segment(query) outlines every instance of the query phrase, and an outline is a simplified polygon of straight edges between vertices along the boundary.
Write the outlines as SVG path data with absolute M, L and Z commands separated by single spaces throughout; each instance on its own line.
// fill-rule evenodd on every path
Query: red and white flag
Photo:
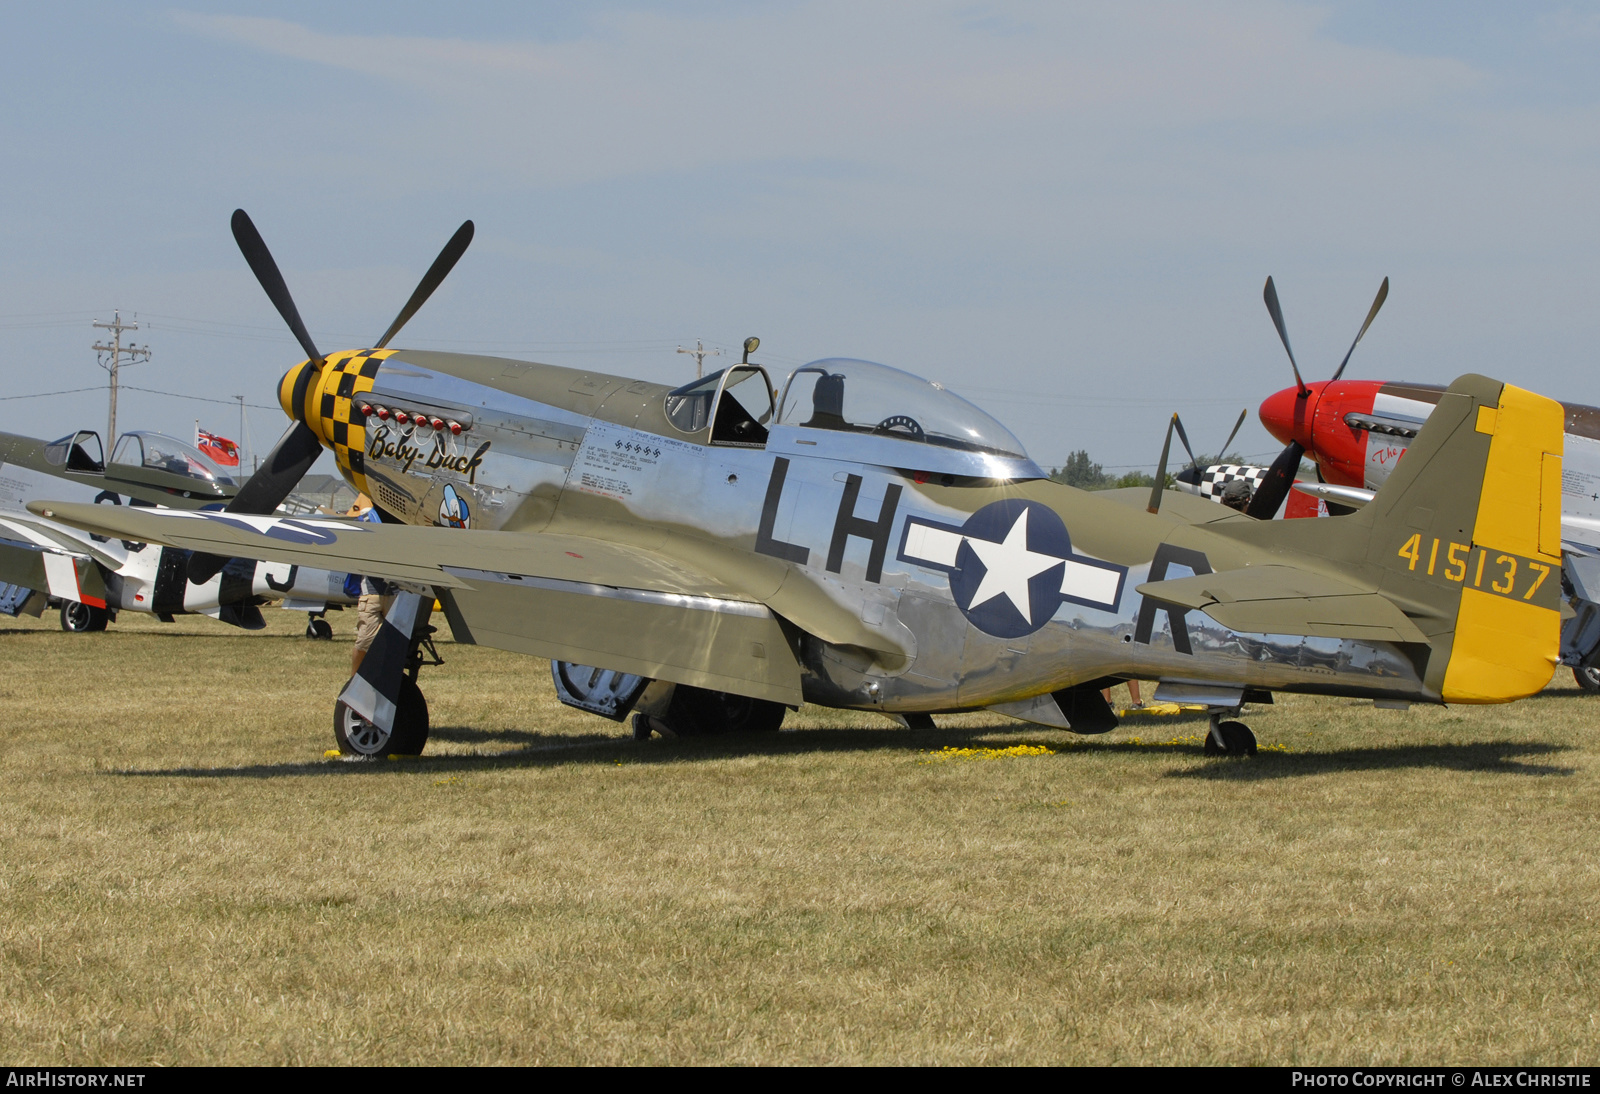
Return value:
M 205 430 L 197 430 L 197 448 L 220 466 L 236 467 L 239 463 L 239 448 L 235 442 Z

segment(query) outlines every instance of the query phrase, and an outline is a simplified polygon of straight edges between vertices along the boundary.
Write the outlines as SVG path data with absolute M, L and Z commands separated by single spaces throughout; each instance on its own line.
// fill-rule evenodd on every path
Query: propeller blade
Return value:
M 1356 346 L 1367 331 L 1386 299 L 1389 291 L 1389 280 L 1386 275 L 1381 285 L 1376 297 L 1362 326 L 1345 357 L 1331 379 L 1335 381 L 1340 378 Z
M 1268 310 L 1290 359 L 1299 391 L 1304 395 L 1308 390 L 1299 372 L 1289 341 L 1273 279 L 1269 274 L 1265 284 L 1263 297 Z
M 1161 496 L 1164 489 L 1167 464 L 1174 427 L 1178 421 L 1178 415 L 1174 413 L 1167 430 L 1147 510 L 1153 514 L 1158 513 L 1160 508 Z
M 1229 447 L 1237 434 L 1248 414 L 1248 408 L 1241 409 L 1241 413 L 1227 439 L 1219 451 L 1218 456 L 1219 461 L 1225 459 Z
M 1245 512 L 1249 516 L 1265 520 L 1273 517 L 1289 493 L 1305 449 L 1297 442 L 1291 442 L 1274 461 L 1263 478 Z
M 287 498 L 322 451 L 322 446 L 315 432 L 302 422 L 295 422 L 285 433 L 256 471 L 244 484 L 226 508 L 226 512 L 250 515 L 269 515 Z
M 270 515 L 291 493 L 321 453 L 322 447 L 315 433 L 302 422 L 295 422 L 285 433 L 257 470 L 245 483 L 226 507 L 226 512 L 248 515 Z M 188 562 L 188 578 L 193 583 L 202 584 L 221 571 L 228 559 L 202 552 L 194 552 Z
M 247 214 L 241 209 L 236 209 L 231 220 L 233 234 L 242 254 L 269 298 L 289 327 L 310 360 L 320 361 L 322 356 L 309 336 L 283 278 L 267 246 Z
M 385 348 L 390 341 L 420 308 L 448 275 L 467 249 L 473 239 L 475 228 L 471 219 L 464 222 L 443 248 L 421 280 L 410 298 L 374 348 Z
M 1173 414 L 1172 425 L 1190 459 L 1191 466 L 1198 466 L 1198 460 L 1186 436 L 1185 430 L 1177 413 Z

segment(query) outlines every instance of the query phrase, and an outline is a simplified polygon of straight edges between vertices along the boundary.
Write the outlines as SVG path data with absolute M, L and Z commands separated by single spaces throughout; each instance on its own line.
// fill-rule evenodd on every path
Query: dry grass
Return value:
M 0 623 L 7 664 L 0 806 L 0 1058 L 17 1063 L 789 1062 L 1592 1063 L 1597 1039 L 1597 703 L 1565 686 L 1515 707 L 1387 712 L 1340 700 L 1287 699 L 1248 718 L 1269 751 L 1250 762 L 1204 759 L 1201 721 L 1145 718 L 1096 740 L 975 716 L 915 735 L 875 718 L 807 709 L 767 741 L 631 743 L 621 728 L 555 705 L 544 662 L 445 645 L 446 666 L 424 680 L 438 728 L 427 759 L 378 765 L 328 762 L 332 698 L 347 671 L 349 616 L 335 645 L 303 641 L 293 614 L 277 612 L 269 636 L 238 635 L 206 620 L 118 625 L 103 636 L 64 636 L 50 620 Z M 1004 748 L 1042 743 L 1051 755 L 934 759 L 946 746 Z

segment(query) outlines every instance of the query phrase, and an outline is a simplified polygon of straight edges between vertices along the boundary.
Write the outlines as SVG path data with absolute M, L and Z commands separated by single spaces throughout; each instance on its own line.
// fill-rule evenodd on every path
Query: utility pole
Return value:
M 95 321 L 92 327 L 113 331 L 112 343 L 96 342 L 92 347 L 97 353 L 100 365 L 110 373 L 110 393 L 106 452 L 110 452 L 115 445 L 119 371 L 124 357 L 128 358 L 127 363 L 131 365 L 142 359 L 148 361 L 151 354 L 148 346 L 122 345 L 122 335 L 124 331 L 135 331 L 139 329 L 137 323 L 122 323 L 119 309 L 110 323 Z
M 696 363 L 696 374 L 697 380 L 703 376 L 703 358 L 710 356 L 721 356 L 721 349 L 705 350 L 702 341 L 697 339 L 695 349 L 688 349 L 681 346 L 677 348 L 676 352 L 682 354 L 688 354 L 695 357 Z

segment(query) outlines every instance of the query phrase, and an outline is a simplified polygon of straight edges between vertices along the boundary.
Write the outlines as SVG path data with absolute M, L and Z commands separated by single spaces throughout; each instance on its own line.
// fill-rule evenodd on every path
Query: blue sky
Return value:
M 234 249 L 226 219 L 243 205 L 268 239 L 320 346 L 349 347 L 376 339 L 448 234 L 467 216 L 479 226 L 474 248 L 397 344 L 498 353 L 673 382 L 693 369 L 674 349 L 698 337 L 730 349 L 754 333 L 775 370 L 834 354 L 877 359 L 945 382 L 1010 424 L 1042 463 L 1082 446 L 1106 465 L 1153 465 L 1167 412 L 1179 409 L 1199 446 L 1217 445 L 1239 410 L 1289 382 L 1288 366 L 1259 299 L 1264 276 L 1275 275 L 1298 357 L 1308 377 L 1331 373 L 1385 274 L 1393 291 L 1348 374 L 1439 381 L 1477 370 L 1574 402 L 1600 403 L 1595 374 L 1600 117 L 1600 7 L 1559 4 L 1216 2 L 1204 3 L 403 4 L 52 4 L 11 8 L 0 44 L 5 203 L 0 206 L 0 428 L 46 436 L 105 423 L 103 396 L 14 397 L 100 383 L 90 321 L 137 312 L 154 359 L 125 373 L 128 385 L 271 404 L 274 381 L 300 355 Z M 194 419 L 231 436 L 237 410 L 128 391 L 120 424 L 189 433 Z M 285 423 L 274 408 L 250 410 L 250 436 L 263 450 Z M 1236 448 L 1262 454 L 1275 447 L 1252 416 Z

